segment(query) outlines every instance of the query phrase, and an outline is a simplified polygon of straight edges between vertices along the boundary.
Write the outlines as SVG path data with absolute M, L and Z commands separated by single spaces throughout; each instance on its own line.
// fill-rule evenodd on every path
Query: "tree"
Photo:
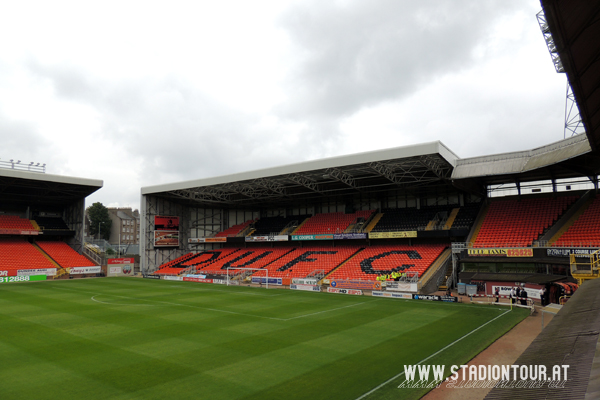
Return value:
M 101 202 L 96 202 L 86 209 L 90 222 L 90 227 L 89 232 L 91 236 L 97 236 L 99 233 L 100 228 L 100 237 L 106 240 L 110 238 L 111 229 L 112 221 L 109 216 L 108 208 L 106 208 Z

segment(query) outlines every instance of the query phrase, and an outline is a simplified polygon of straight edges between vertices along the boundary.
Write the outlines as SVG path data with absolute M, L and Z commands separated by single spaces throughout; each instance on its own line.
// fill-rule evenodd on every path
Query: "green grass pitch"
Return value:
M 472 358 L 527 315 L 525 310 L 508 311 L 497 307 L 305 292 L 129 278 L 90 279 L 1 284 L 0 289 L 0 399 L 291 399 L 357 399 L 403 371 L 405 364 L 415 364 L 427 359 L 423 364 L 461 364 Z M 399 377 L 367 395 L 368 399 L 419 399 L 427 390 L 397 388 L 403 379 Z M 494 321 L 473 332 L 477 328 L 499 316 Z M 457 341 L 431 358 L 426 358 Z

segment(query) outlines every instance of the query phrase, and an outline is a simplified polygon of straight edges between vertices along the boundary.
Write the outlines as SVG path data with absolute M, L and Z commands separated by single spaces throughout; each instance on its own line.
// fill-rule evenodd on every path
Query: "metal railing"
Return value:
M 575 254 L 570 254 L 570 260 L 571 274 L 583 275 L 598 276 L 600 269 L 600 249 L 586 257 L 582 257 Z
M 600 244 L 596 242 L 580 241 L 564 243 L 558 245 L 555 243 L 550 245 L 548 240 L 540 240 L 538 241 L 534 241 L 531 246 L 524 246 L 520 243 L 510 242 L 499 243 L 494 243 L 494 246 L 486 245 L 481 245 L 475 246 L 473 242 L 452 242 L 452 249 L 458 251 L 475 248 L 480 249 L 507 248 L 600 248 Z
M 87 247 L 84 246 L 83 250 L 83 254 L 87 257 L 94 261 L 97 265 L 103 265 L 103 257 L 99 254 L 98 254 Z
M 325 271 L 322 269 L 318 270 L 315 270 L 310 273 L 305 277 L 308 278 L 314 278 L 318 280 L 318 281 L 323 279 L 325 276 Z
M 32 172 L 45 173 L 46 168 L 46 164 L 35 163 L 33 162 L 27 163 L 23 163 L 19 160 L 15 161 L 16 160 L 12 159 L 8 161 L 4 161 L 0 160 L 0 168 L 17 170 L 26 171 Z

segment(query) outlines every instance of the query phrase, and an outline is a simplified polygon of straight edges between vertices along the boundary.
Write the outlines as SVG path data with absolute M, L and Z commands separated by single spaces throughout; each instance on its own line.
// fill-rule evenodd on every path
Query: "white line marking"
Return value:
M 110 305 L 127 306 L 148 306 L 153 307 L 156 305 L 148 304 L 131 304 L 113 303 L 105 302 L 94 298 L 97 296 L 111 296 L 109 295 L 97 295 L 91 297 L 91 300 L 98 303 Z
M 430 359 L 435 356 L 477 331 L 482 328 L 488 324 L 505 315 L 507 313 L 512 311 L 508 310 L 503 313 L 468 333 L 443 348 L 435 353 L 420 361 L 414 365 L 419 365 Z M 387 384 L 405 374 L 402 372 L 384 382 L 373 389 L 357 398 L 356 400 L 360 400 L 368 396 Z
M 448 302 L 426 301 L 420 301 L 419 305 L 420 304 L 424 305 L 426 304 L 430 305 L 439 306 L 450 307 L 464 307 L 477 308 L 481 310 L 486 309 L 480 306 L 469 303 L 457 302 Z M 378 297 L 377 300 L 391 301 L 404 302 L 402 303 L 410 302 L 414 304 L 415 300 L 405 299 L 398 299 Z M 501 308 L 497 310 L 502 310 Z M 488 304 L 490 303 L 485 303 Z
M 327 310 L 306 314 L 298 316 L 285 319 L 287 321 L 295 319 L 302 318 L 309 316 L 316 315 L 328 312 L 346 308 L 352 307 L 363 304 L 368 303 L 366 302 L 360 302 L 362 303 L 357 303 L 345 306 Z
M 258 318 L 281 321 L 288 321 L 296 319 L 324 313 L 368 303 L 368 302 L 357 303 L 346 306 L 321 311 L 288 318 L 282 318 L 262 316 L 253 314 L 249 314 L 226 310 L 204 307 L 193 305 L 176 303 L 157 300 L 131 297 L 111 294 L 104 294 L 104 296 L 109 296 L 127 299 L 147 301 L 171 305 L 176 306 L 187 307 L 211 311 Z M 101 295 L 96 294 L 90 298 L 95 302 L 110 305 L 121 305 L 121 304 L 101 302 L 93 298 Z M 91 293 L 74 289 L 55 287 L 53 288 L 73 291 L 81 293 L 91 294 Z
M 171 285 L 170 287 L 176 288 L 179 289 L 186 289 L 200 291 L 210 291 L 221 292 L 240 295 L 250 295 L 268 297 L 272 297 L 281 296 L 282 294 L 269 295 L 260 293 L 241 292 L 229 291 L 228 290 L 210 289 L 203 288 L 197 287 L 199 288 L 185 286 L 181 286 Z

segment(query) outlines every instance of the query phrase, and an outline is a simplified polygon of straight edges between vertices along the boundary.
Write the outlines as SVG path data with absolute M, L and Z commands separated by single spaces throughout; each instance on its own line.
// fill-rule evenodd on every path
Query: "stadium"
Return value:
M 132 269 L 113 263 L 107 264 L 84 244 L 85 198 L 103 187 L 103 181 L 46 174 L 40 166 L 6 163 L 0 170 L 0 347 L 2 379 L 1 399 L 46 398 L 243 399 L 261 398 L 419 399 L 434 387 L 403 387 L 407 365 L 444 365 L 442 380 L 451 375 L 451 366 L 464 365 L 532 314 L 555 315 L 513 365 L 569 366 L 569 374 L 561 386 L 494 388 L 485 393 L 488 399 L 541 398 L 598 398 L 600 378 L 596 356 L 600 330 L 599 301 L 600 198 L 598 194 L 600 155 L 600 5 L 587 1 L 542 0 L 541 27 L 557 72 L 567 75 L 585 132 L 526 151 L 462 158 L 439 141 L 329 158 L 234 174 L 141 188 L 140 274 L 130 277 Z M 519 301 L 494 302 L 494 297 L 513 297 L 516 286 L 520 289 Z

